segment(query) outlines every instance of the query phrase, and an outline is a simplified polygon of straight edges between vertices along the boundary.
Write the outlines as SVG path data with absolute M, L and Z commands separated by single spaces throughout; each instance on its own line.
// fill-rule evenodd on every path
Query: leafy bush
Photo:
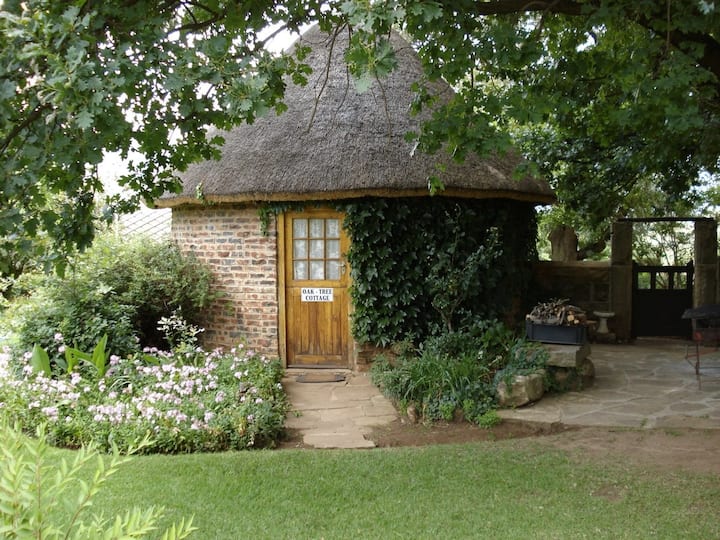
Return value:
M 211 289 L 212 276 L 209 270 L 191 254 L 182 253 L 177 245 L 169 241 L 153 242 L 145 239 L 136 241 L 129 246 L 129 253 L 114 264 L 103 277 L 103 281 L 115 291 L 120 302 L 134 307 L 133 327 L 137 331 L 143 345 L 161 347 L 171 345 L 163 340 L 163 335 L 156 325 L 162 317 L 169 317 L 176 311 L 180 312 L 184 320 L 190 325 L 200 325 L 202 310 L 216 297 Z
M 53 361 L 62 358 L 63 348 L 69 346 L 89 351 L 104 335 L 108 335 L 108 348 L 120 356 L 139 351 L 139 344 L 161 347 L 165 346 L 156 323 L 163 317 L 169 317 L 176 308 L 182 310 L 183 317 L 191 324 L 198 322 L 200 311 L 211 299 L 209 271 L 192 257 L 182 254 L 174 244 L 142 238 L 129 241 L 108 235 L 98 239 L 91 249 L 76 258 L 64 278 L 54 275 L 34 274 L 22 276 L 14 287 L 14 294 L 25 292 L 3 314 L 4 333 L 12 334 L 14 347 L 19 351 L 30 350 L 36 343 L 49 352 Z M 63 336 L 63 343 L 58 342 L 56 335 Z
M 50 539 L 125 538 L 158 538 L 157 524 L 163 515 L 161 509 L 151 507 L 146 510 L 134 509 L 109 521 L 98 515 L 92 515 L 88 521 L 84 519 L 103 485 L 127 459 L 114 452 L 109 464 L 91 448 L 84 448 L 75 453 L 72 460 L 57 458 L 48 447 L 43 426 L 39 427 L 35 438 L 27 438 L 18 428 L 9 426 L 6 419 L 0 419 L 0 453 L 3 457 L 3 473 L 0 479 L 0 537 L 11 539 L 38 538 Z M 164 540 L 187 538 L 194 529 L 190 519 L 170 526 L 161 536 Z M 95 471 L 89 482 L 83 480 L 84 472 L 95 461 Z
M 228 450 L 270 446 L 281 436 L 288 405 L 281 383 L 283 371 L 279 360 L 269 360 L 239 346 L 229 352 L 193 353 L 191 365 L 173 353 L 151 350 L 122 359 L 114 355 L 110 357 L 109 368 L 103 378 L 94 370 L 78 370 L 50 377 L 33 369 L 29 355 L 14 359 L 8 352 L 0 353 L 0 408 L 11 419 L 30 429 L 46 423 L 48 441 L 59 446 L 75 447 L 90 443 L 105 451 L 117 447 L 124 451 L 135 441 L 149 433 L 152 440 L 142 451 L 167 453 Z
M 381 388 L 386 395 L 404 407 L 415 405 L 425 420 L 431 421 L 452 419 L 457 411 L 462 411 L 466 419 L 484 426 L 492 425 L 497 419 L 492 413 L 497 404 L 496 388 L 499 377 L 538 371 L 546 364 L 547 354 L 535 345 L 518 338 L 502 324 L 494 321 L 480 324 L 473 328 L 429 338 L 416 349 L 405 347 L 393 362 L 383 355 L 376 358 L 371 369 L 372 381 Z
M 77 275 L 67 279 L 62 279 L 55 275 L 35 275 L 23 275 L 23 287 L 31 287 L 31 295 L 15 299 L 3 315 L 2 325 L 6 333 L 12 337 L 12 345 L 17 351 L 29 350 L 36 344 L 48 351 L 54 363 L 63 357 L 65 347 L 69 345 L 81 349 L 90 350 L 106 334 L 113 350 L 125 354 L 137 350 L 137 338 L 133 327 L 134 307 L 120 303 L 110 288 L 98 281 L 96 277 Z

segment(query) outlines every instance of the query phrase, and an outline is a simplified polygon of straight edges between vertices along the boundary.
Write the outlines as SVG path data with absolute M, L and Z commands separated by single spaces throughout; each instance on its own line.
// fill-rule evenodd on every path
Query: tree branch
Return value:
M 4 138 L 0 144 L 0 155 L 4 154 L 14 138 L 19 135 L 22 131 L 34 122 L 39 119 L 43 112 L 49 109 L 51 105 L 45 104 L 37 106 L 23 121 L 15 125 L 8 135 Z
M 445 0 L 440 3 L 448 9 L 472 14 L 476 16 L 503 15 L 538 12 L 549 13 L 572 16 L 590 15 L 593 9 L 598 8 L 600 3 L 596 0 L 584 3 L 572 0 L 495 0 L 481 1 Z M 704 49 L 703 55 L 697 60 L 699 65 L 703 68 L 714 74 L 720 83 L 720 42 L 710 34 L 687 32 L 673 30 L 668 33 L 666 29 L 658 28 L 656 21 L 666 25 L 668 20 L 657 21 L 646 15 L 626 9 L 624 15 L 627 20 L 655 32 L 660 36 L 666 36 L 672 45 L 679 50 L 683 50 L 682 44 L 690 42 L 703 45 Z

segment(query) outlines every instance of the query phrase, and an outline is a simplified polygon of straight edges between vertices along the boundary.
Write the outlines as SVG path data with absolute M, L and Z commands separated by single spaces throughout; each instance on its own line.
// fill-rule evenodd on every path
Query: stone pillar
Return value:
M 717 225 L 715 219 L 703 219 L 695 222 L 694 233 L 694 272 L 693 307 L 718 303 L 717 292 L 718 287 L 717 278 L 718 261 L 717 250 Z
M 610 311 L 614 312 L 613 327 L 617 340 L 624 341 L 631 339 L 632 319 L 632 257 L 633 223 L 628 221 L 614 223 L 612 228 L 611 247 L 610 292 Z

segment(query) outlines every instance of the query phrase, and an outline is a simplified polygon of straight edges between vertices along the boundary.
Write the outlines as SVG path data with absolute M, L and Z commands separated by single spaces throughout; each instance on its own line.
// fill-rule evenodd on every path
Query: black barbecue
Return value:
M 694 308 L 686 309 L 681 317 L 684 319 L 690 319 L 692 322 L 692 338 L 695 344 L 695 362 L 694 364 L 696 375 L 699 375 L 700 353 L 700 346 L 712 346 L 716 348 L 720 345 L 720 304 L 710 304 Z M 690 358 L 687 354 L 685 358 Z

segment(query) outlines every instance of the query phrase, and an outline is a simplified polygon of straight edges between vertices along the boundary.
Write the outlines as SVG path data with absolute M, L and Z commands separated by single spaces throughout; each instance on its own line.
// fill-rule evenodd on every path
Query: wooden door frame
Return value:
M 277 270 L 278 284 L 278 315 L 279 353 L 283 367 L 287 369 L 286 312 L 286 251 L 285 226 L 286 220 L 285 211 L 277 216 L 277 240 L 278 266 Z
M 278 276 L 278 300 L 279 304 L 278 317 L 278 349 L 283 367 L 287 369 L 287 320 L 286 275 L 287 269 L 286 265 L 287 245 L 286 231 L 287 213 L 301 213 L 310 216 L 330 211 L 338 213 L 341 217 L 341 226 L 345 214 L 328 206 L 316 208 L 289 211 L 280 213 L 277 217 L 277 242 L 278 264 L 277 270 Z M 351 332 L 351 325 L 348 323 L 348 334 L 346 338 L 346 353 L 348 361 L 347 368 L 352 368 L 353 364 L 352 355 L 354 341 Z M 353 308 L 349 293 L 348 296 L 348 317 L 352 315 Z M 347 288 L 351 287 L 351 275 L 348 267 Z M 303 369 L 314 369 L 309 366 Z M 348 242 L 352 241 L 348 237 Z

